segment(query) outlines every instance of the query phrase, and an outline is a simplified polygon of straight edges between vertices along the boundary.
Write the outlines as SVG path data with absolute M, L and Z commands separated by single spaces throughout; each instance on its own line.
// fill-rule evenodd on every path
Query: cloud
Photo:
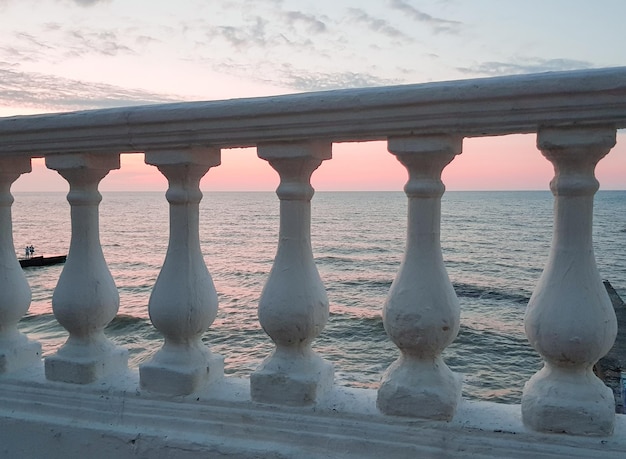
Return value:
M 290 64 L 284 64 L 279 68 L 274 70 L 273 76 L 266 81 L 274 83 L 279 82 L 280 86 L 286 87 L 300 91 L 315 91 L 362 87 L 385 86 L 399 83 L 399 80 L 382 78 L 369 73 L 363 72 L 342 71 L 336 72 L 312 72 L 308 70 L 300 69 Z
M 294 72 L 286 73 L 282 76 L 282 85 L 301 91 L 314 91 L 338 89 L 382 86 L 386 86 L 399 83 L 400 81 L 381 78 L 367 73 L 345 72 L 333 72 L 329 73 L 313 72 L 304 72 L 300 73 Z
M 88 7 L 93 6 L 99 3 L 108 3 L 111 1 L 109 0 L 72 0 L 72 1 L 80 6 L 84 7 Z
M 284 13 L 284 17 L 287 19 L 288 23 L 292 28 L 298 23 L 304 24 L 308 32 L 313 33 L 322 33 L 327 31 L 327 27 L 326 23 L 322 21 L 313 15 L 307 14 L 297 11 L 288 11 Z
M 465 74 L 495 76 L 515 74 L 541 73 L 543 72 L 585 69 L 595 67 L 591 62 L 585 61 L 566 59 L 519 58 L 516 62 L 502 62 L 492 61 L 484 62 L 472 67 L 459 67 L 456 69 Z
M 308 69 L 299 67 L 291 63 L 278 63 L 271 61 L 257 61 L 253 65 L 229 58 L 217 62 L 205 61 L 205 64 L 210 66 L 216 71 L 229 75 L 263 84 L 280 88 L 286 88 L 300 92 L 329 90 L 362 87 L 384 86 L 402 84 L 401 80 L 380 77 L 372 73 L 356 71 L 312 71 Z
M 140 35 L 135 38 L 135 42 L 140 45 L 148 45 L 154 43 L 162 43 L 162 40 L 146 35 Z
M 462 22 L 443 19 L 432 16 L 417 9 L 404 0 L 391 0 L 390 3 L 391 8 L 398 10 L 418 22 L 427 24 L 433 27 L 434 31 L 437 33 L 443 32 L 450 33 L 456 33 L 462 24 Z
M 125 53 L 134 54 L 133 50 L 118 39 L 116 31 L 109 30 L 101 31 L 85 31 L 74 29 L 67 32 L 67 36 L 70 42 L 67 47 L 68 49 L 67 54 L 71 56 L 78 56 L 86 54 L 93 53 L 109 56 Z
M 230 26 L 220 26 L 210 27 L 207 34 L 212 40 L 216 36 L 220 36 L 229 44 L 238 49 L 246 48 L 252 45 L 262 47 L 266 47 L 270 40 L 266 33 L 266 29 L 267 21 L 260 16 L 256 16 L 251 23 L 240 27 Z
M 22 32 L 18 32 L 14 35 L 17 39 L 35 47 L 35 48 L 51 50 L 53 47 L 36 38 L 34 35 L 28 33 Z
M 39 63 L 48 62 L 57 63 L 61 62 L 66 58 L 80 57 L 91 54 L 107 56 L 128 55 L 133 55 L 137 54 L 125 40 L 134 45 L 145 46 L 147 37 L 136 37 L 127 31 L 123 33 L 116 30 L 85 30 L 73 28 L 67 29 L 56 23 L 47 23 L 43 25 L 45 34 L 38 34 L 36 30 L 32 32 L 17 31 L 12 33 L 9 40 L 0 43 L 0 60 L 6 60 L 16 62 L 30 62 Z M 123 36 L 123 40 L 118 37 Z
M 160 103 L 180 101 L 180 99 L 173 96 L 153 93 L 141 90 L 126 89 L 106 84 L 89 83 L 37 73 L 27 73 L 14 70 L 11 64 L 0 62 L 0 106 L 10 107 L 15 106 L 37 109 L 44 111 L 65 111 Z
M 44 30 L 48 32 L 52 32 L 60 30 L 62 28 L 61 24 L 54 22 L 48 22 L 43 24 Z
M 0 42 L 0 60 L 5 60 L 17 63 L 33 62 L 35 63 L 47 61 L 54 55 L 54 46 L 45 42 L 34 35 L 23 32 L 15 32 L 4 43 Z
M 413 39 L 400 30 L 392 26 L 385 20 L 373 17 L 363 10 L 356 8 L 350 8 L 348 12 L 352 20 L 353 21 L 364 25 L 374 32 L 383 34 L 391 38 L 400 38 L 409 41 L 413 41 Z
M 251 60 L 258 60 L 259 50 L 275 52 L 277 55 L 286 53 L 277 52 L 278 48 L 287 48 L 292 52 L 302 53 L 319 52 L 310 37 L 310 32 L 300 33 L 293 24 L 297 22 L 305 24 L 307 29 L 312 28 L 321 31 L 325 25 L 320 21 L 318 25 L 314 16 L 301 15 L 290 15 L 289 23 L 283 26 L 277 26 L 275 21 L 258 16 L 249 17 L 245 23 L 234 25 L 220 25 L 202 24 L 207 42 L 196 40 L 196 44 L 200 46 L 210 46 L 210 54 L 232 55 L 234 50 L 236 54 L 247 54 Z M 194 26 L 182 25 L 189 30 L 193 30 Z
M 0 55 L 5 58 L 18 62 L 36 62 L 38 61 L 33 54 L 25 50 L 12 46 L 0 46 Z

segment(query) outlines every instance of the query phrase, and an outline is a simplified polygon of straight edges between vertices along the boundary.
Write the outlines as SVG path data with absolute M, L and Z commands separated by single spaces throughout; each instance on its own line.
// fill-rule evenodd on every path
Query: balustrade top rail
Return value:
M 626 67 L 502 77 L 400 86 L 342 90 L 258 98 L 205 102 L 191 102 L 4 118 L 0 119 L 0 156 L 30 155 L 39 156 L 60 153 L 97 153 L 128 152 L 199 146 L 223 147 L 248 147 L 267 142 L 296 141 L 321 139 L 332 142 L 379 140 L 391 136 L 450 133 L 468 137 L 537 132 L 538 126 L 585 125 L 603 124 L 618 128 L 626 128 Z

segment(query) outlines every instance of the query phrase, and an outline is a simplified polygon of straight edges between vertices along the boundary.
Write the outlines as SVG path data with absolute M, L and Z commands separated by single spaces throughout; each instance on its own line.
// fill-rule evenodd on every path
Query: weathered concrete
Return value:
M 537 132 L 539 126 L 610 124 L 617 128 L 626 128 L 626 67 L 524 75 L 388 87 L 352 89 L 237 100 L 181 103 L 107 109 L 48 115 L 23 116 L 0 119 L 0 156 L 30 155 L 37 156 L 54 154 L 91 152 L 106 154 L 111 151 L 131 152 L 205 145 L 221 148 L 250 147 L 269 142 L 301 142 L 316 139 L 335 142 L 350 141 L 384 140 L 391 136 L 451 134 L 467 137 Z
M 537 146 L 554 167 L 555 175 L 550 185 L 554 198 L 554 228 L 550 254 L 546 266 L 530 299 L 524 320 L 525 330 L 530 344 L 543 358 L 544 366 L 525 384 L 521 401 L 523 418 L 526 425 L 538 431 L 584 435 L 604 435 L 612 433 L 615 408 L 613 393 L 592 372 L 593 365 L 611 349 L 617 333 L 617 324 L 614 312 L 596 266 L 592 244 L 593 196 L 600 186 L 594 175 L 595 166 L 616 143 L 616 132 L 613 126 L 608 126 L 544 128 L 538 131 Z
M 142 389 L 174 395 L 184 395 L 192 393 L 205 383 L 219 380 L 223 377 L 224 360 L 222 356 L 211 352 L 201 341 L 202 334 L 207 331 L 215 319 L 218 311 L 218 298 L 216 290 L 202 256 L 199 234 L 199 206 L 202 196 L 199 186 L 200 181 L 210 168 L 220 164 L 221 158 L 219 149 L 197 148 L 169 151 L 152 151 L 146 153 L 146 162 L 156 166 L 167 177 L 169 185 L 166 197 L 170 205 L 170 232 L 167 254 L 149 300 L 149 312 L 152 323 L 164 336 L 164 345 L 149 361 L 140 365 L 140 381 Z
M 227 378 L 192 395 L 183 397 L 166 396 L 138 390 L 138 373 L 131 372 L 96 383 L 79 386 L 45 380 L 42 366 L 0 378 L 0 458 L 28 458 L 67 459 L 88 457 L 92 459 L 169 458 L 376 458 L 529 458 L 623 458 L 626 450 L 626 416 L 617 414 L 614 435 L 607 437 L 577 437 L 533 432 L 522 425 L 520 405 L 506 405 L 484 402 L 461 402 L 452 422 L 421 420 L 383 415 L 375 408 L 376 391 L 336 387 L 315 405 L 299 408 L 255 403 L 250 400 L 248 379 Z
M 15 255 L 13 238 L 11 209 L 14 199 L 10 192 L 11 185 L 20 175 L 31 171 L 31 158 L 23 157 L 19 158 L 0 158 L 0 264 L 1 268 L 0 281 L 0 374 L 11 372 L 22 367 L 31 365 L 41 359 L 41 345 L 37 342 L 30 340 L 17 329 L 18 320 L 28 311 L 31 301 L 31 291 L 23 271 Z
M 626 446 L 626 421 L 615 414 L 612 393 L 590 370 L 594 362 L 610 349 L 616 330 L 615 316 L 594 265 L 591 237 L 592 196 L 598 186 L 592 168 L 615 141 L 615 129 L 626 128 L 626 68 L 620 68 L 294 95 L 246 100 L 188 103 L 2 119 L 0 123 L 0 157 L 45 157 L 47 164 L 63 173 L 70 183 L 73 234 L 70 254 L 53 300 L 55 314 L 71 335 L 61 360 L 46 380 L 41 362 L 36 359 L 26 368 L 6 367 L 0 378 L 0 453 L 8 457 L 251 457 L 623 457 Z M 437 139 L 537 132 L 542 153 L 555 164 L 555 234 L 551 256 L 529 306 L 526 333 L 547 364 L 525 387 L 522 407 L 462 402 L 442 420 L 393 417 L 389 413 L 416 416 L 417 410 L 377 412 L 375 390 L 350 390 L 332 385 L 332 366 L 312 364 L 309 342 L 320 333 L 328 313 L 328 302 L 314 264 L 309 239 L 311 169 L 334 142 L 407 138 Z M 125 369 L 124 352 L 106 346 L 100 331 L 117 310 L 116 292 L 98 243 L 97 182 L 123 152 L 156 153 L 171 171 L 191 151 L 197 168 L 219 148 L 254 146 L 281 174 L 281 240 L 274 269 L 260 305 L 260 321 L 282 354 L 270 357 L 250 381 L 228 378 L 211 381 L 211 359 L 198 347 L 170 353 L 153 368 L 167 370 L 143 379 L 158 383 L 150 392 L 141 387 L 137 371 Z M 390 310 L 394 341 L 411 357 L 439 356 L 456 327 L 452 296 L 442 307 L 442 271 L 422 269 L 420 288 L 408 295 L 423 301 L 432 290 L 440 293 L 424 308 L 403 299 Z M 213 306 L 207 307 L 206 277 L 190 287 L 202 297 L 187 304 L 151 306 L 159 328 L 175 345 L 185 345 L 212 322 Z M 410 203 L 409 231 L 429 242 L 420 248 L 436 249 L 438 206 L 433 197 Z M 20 355 L 20 339 L 12 332 L 28 301 L 25 289 L 17 302 L 0 299 L 0 329 L 9 330 L 0 344 L 5 356 Z M 178 261 L 164 270 L 171 278 L 156 296 L 172 304 L 185 297 L 167 286 L 182 285 L 205 268 L 194 262 L 190 270 L 177 270 Z M 193 234 L 172 238 L 183 259 L 196 244 L 196 210 L 174 213 L 175 232 L 193 228 Z M 429 384 L 414 366 L 393 379 L 391 402 L 399 406 L 404 395 Z M 196 185 L 180 175 L 167 200 L 192 205 L 199 196 Z M 433 180 L 410 180 L 407 195 L 427 192 Z M 419 333 L 418 309 L 440 329 Z M 0 239 L 5 262 L 14 248 L 6 236 Z M 411 282 L 399 282 L 394 295 L 413 290 Z M 9 232 L 10 217 L 5 206 L 1 227 Z M 544 432 L 563 432 L 601 437 L 581 438 Z M 432 179 L 436 162 L 422 164 Z M 437 257 L 420 252 L 419 259 L 434 261 Z M 410 340 L 428 337 L 428 346 Z M 169 322 L 173 309 L 182 315 Z M 308 406 L 293 407 L 304 399 Z M 106 286 L 105 296 L 96 288 Z
M 278 247 L 273 266 L 259 300 L 258 315 L 260 324 L 276 345 L 275 349 L 250 376 L 252 399 L 258 402 L 275 403 L 295 406 L 312 404 L 332 387 L 334 375 L 333 365 L 315 353 L 311 348 L 311 343 L 322 331 L 329 317 L 329 300 L 314 261 L 311 243 L 310 225 L 311 221 L 311 200 L 315 192 L 310 183 L 311 176 L 324 160 L 332 158 L 332 145 L 328 142 L 305 142 L 298 143 L 259 145 L 258 156 L 267 161 L 280 175 L 280 184 L 276 191 L 280 201 L 280 223 Z
M 66 343 L 53 354 L 45 358 L 46 377 L 51 380 L 83 384 L 90 383 L 108 374 L 117 373 L 127 366 L 128 351 L 112 343 L 104 334 L 104 329 L 115 316 L 119 308 L 119 293 L 104 257 L 99 236 L 99 205 L 102 198 L 98 190 L 99 183 L 110 171 L 120 167 L 119 153 L 106 156 L 85 154 L 54 155 L 45 159 L 47 167 L 55 170 L 68 181 L 70 188 L 67 199 L 71 206 L 71 222 L 72 232 L 68 257 L 52 297 L 52 306 L 56 320 L 70 333 Z
M 409 179 L 404 188 L 408 201 L 408 217 L 407 240 L 403 261 L 390 289 L 383 311 L 383 322 L 387 334 L 401 351 L 401 355 L 384 373 L 378 393 L 377 406 L 383 413 L 437 420 L 450 420 L 454 415 L 461 393 L 461 378 L 450 370 L 441 356 L 446 347 L 457 337 L 460 324 L 460 306 L 444 265 L 440 242 L 441 198 L 445 189 L 441 176 L 443 169 L 462 151 L 462 139 L 455 136 L 414 136 L 388 139 L 388 150 L 407 168 Z

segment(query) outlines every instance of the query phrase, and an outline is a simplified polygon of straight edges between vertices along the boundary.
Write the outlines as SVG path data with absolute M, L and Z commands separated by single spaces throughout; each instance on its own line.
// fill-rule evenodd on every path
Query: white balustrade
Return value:
M 592 365 L 610 349 L 616 334 L 616 318 L 596 268 L 592 245 L 593 196 L 598 187 L 593 168 L 615 143 L 615 129 L 626 129 L 626 68 L 619 68 L 293 95 L 242 100 L 172 104 L 0 119 L 0 429 L 4 434 L 0 451 L 10 457 L 78 457 L 101 454 L 121 458 L 212 455 L 275 457 L 292 455 L 364 457 L 452 456 L 511 457 L 622 457 L 626 448 L 626 416 L 616 415 L 613 394 L 592 372 Z M 544 359 L 544 367 L 526 383 L 520 407 L 460 399 L 461 379 L 446 366 L 441 355 L 459 332 L 459 303 L 444 267 L 440 243 L 442 171 L 461 150 L 462 138 L 538 132 L 538 148 L 554 165 L 555 227 L 549 260 L 528 305 L 525 323 L 528 340 Z M 334 366 L 311 349 L 329 319 L 329 302 L 314 261 L 311 242 L 311 175 L 330 155 L 333 142 L 387 140 L 389 150 L 409 171 L 406 252 L 383 309 L 384 327 L 401 355 L 384 373 L 379 391 L 334 385 Z M 201 253 L 199 234 L 200 179 L 220 161 L 220 150 L 250 146 L 279 173 L 280 222 L 277 253 L 258 304 L 259 322 L 276 347 L 248 378 L 223 377 L 225 361 L 201 342 L 218 313 L 218 295 Z M 106 338 L 103 330 L 119 310 L 119 296 L 99 242 L 98 185 L 110 170 L 118 168 L 120 152 L 140 152 L 168 178 L 170 242 L 147 308 L 165 343 L 150 360 L 128 370 L 127 353 Z M 13 248 L 10 187 L 35 157 L 42 157 L 69 182 L 72 232 L 69 254 L 51 301 L 56 319 L 70 333 L 66 343 L 41 363 L 41 347 L 19 332 L 17 325 L 30 306 L 30 291 Z M 565 431 L 578 437 L 545 434 Z
M 29 308 L 31 300 L 31 291 L 20 265 L 16 258 L 13 238 L 11 208 L 14 200 L 10 192 L 11 185 L 21 174 L 31 172 L 31 159 L 26 157 L 0 158 L 0 264 L 2 268 L 0 272 L 0 374 L 11 372 L 26 366 L 32 365 L 41 359 L 41 344 L 31 340 L 17 330 L 18 321 L 25 315 Z
M 323 161 L 331 158 L 331 145 L 328 141 L 291 144 L 264 144 L 258 146 L 258 156 L 268 161 L 280 176 L 280 184 L 276 191 L 280 201 L 280 223 L 278 249 L 269 277 L 261 295 L 258 312 L 261 325 L 277 346 L 272 354 L 263 361 L 260 367 L 250 375 L 251 397 L 256 401 L 289 405 L 305 405 L 313 403 L 332 387 L 334 368 L 311 349 L 311 343 L 323 330 L 329 315 L 329 305 L 326 293 L 313 259 L 310 234 L 311 202 L 315 190 L 310 184 L 310 177 Z
M 441 197 L 446 189 L 440 177 L 443 169 L 461 152 L 462 139 L 450 136 L 420 136 L 388 139 L 388 148 L 407 169 L 410 177 L 404 189 L 409 200 L 407 238 L 405 254 L 397 276 L 393 282 L 383 310 L 383 320 L 386 332 L 401 351 L 401 355 L 385 372 L 378 393 L 377 404 L 382 413 L 433 419 L 450 420 L 454 414 L 461 392 L 461 378 L 452 372 L 443 361 L 440 353 L 456 338 L 460 324 L 460 314 L 459 303 L 444 266 L 440 243 Z
M 615 129 L 610 126 L 597 127 L 547 128 L 539 130 L 537 144 L 544 156 L 554 164 L 555 176 L 550 185 L 554 198 L 554 229 L 551 251 L 547 264 L 529 303 L 525 319 L 525 329 L 530 343 L 544 358 L 544 367 L 526 383 L 522 400 L 522 413 L 525 424 L 536 430 L 587 435 L 608 435 L 614 430 L 615 402 L 612 391 L 593 374 L 593 365 L 611 349 L 617 333 L 617 324 L 614 309 L 597 271 L 592 243 L 593 198 L 599 186 L 594 174 L 595 165 L 615 144 Z
M 45 375 L 51 380 L 82 384 L 91 383 L 109 374 L 124 371 L 127 365 L 128 355 L 127 350 L 113 344 L 104 334 L 104 329 L 116 315 L 119 307 L 119 294 L 103 255 L 99 237 L 99 218 L 98 207 L 102 198 L 98 190 L 99 182 L 113 169 L 120 168 L 119 155 L 67 154 L 46 157 L 46 167 L 55 170 L 69 182 L 70 188 L 67 199 L 71 206 L 71 238 L 68 256 L 52 298 L 53 311 L 57 321 L 70 333 L 67 341 L 56 353 L 45 358 Z
M 218 297 L 212 280 L 202 256 L 199 237 L 199 204 L 202 198 L 199 182 L 209 169 L 220 164 L 220 150 L 207 148 L 194 148 L 186 151 L 151 151 L 146 154 L 146 163 L 156 166 L 168 180 L 169 186 L 166 197 L 170 205 L 170 238 L 165 260 L 149 300 L 149 310 L 152 323 L 164 336 L 164 345 L 150 361 L 139 366 L 141 387 L 150 391 L 176 395 L 190 394 L 208 383 L 215 382 L 223 377 L 223 357 L 210 351 L 200 339 L 216 318 L 218 307 Z

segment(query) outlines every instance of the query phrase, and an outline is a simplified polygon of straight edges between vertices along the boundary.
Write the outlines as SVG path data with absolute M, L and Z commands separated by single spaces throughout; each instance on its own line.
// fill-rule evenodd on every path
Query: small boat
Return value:
M 36 267 L 52 265 L 64 263 L 66 261 L 67 255 L 60 255 L 56 256 L 51 256 L 47 257 L 43 256 L 34 256 L 27 258 L 22 258 L 18 260 L 22 268 L 29 267 Z

